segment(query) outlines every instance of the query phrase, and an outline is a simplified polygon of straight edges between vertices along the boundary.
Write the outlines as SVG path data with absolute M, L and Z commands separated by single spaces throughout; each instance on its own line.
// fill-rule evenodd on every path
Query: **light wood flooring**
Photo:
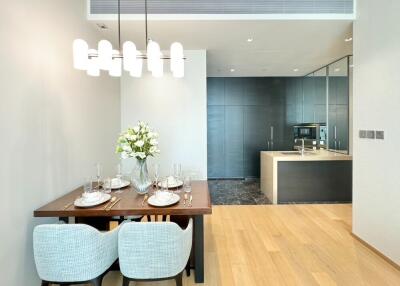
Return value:
M 351 235 L 351 205 L 320 205 L 277 205 L 241 206 L 213 206 L 213 215 L 205 217 L 205 281 L 204 285 L 250 286 L 255 285 L 304 285 L 308 286 L 319 285 L 372 285 L 376 286 L 391 285 L 400 285 L 400 271 L 394 267 L 361 243 Z M 104 285 L 108 286 L 121 285 L 121 280 L 117 272 L 107 275 Z M 166 282 L 140 283 L 135 285 L 154 285 L 165 286 L 176 285 L 171 281 Z M 184 277 L 184 286 L 195 285 L 192 277 Z

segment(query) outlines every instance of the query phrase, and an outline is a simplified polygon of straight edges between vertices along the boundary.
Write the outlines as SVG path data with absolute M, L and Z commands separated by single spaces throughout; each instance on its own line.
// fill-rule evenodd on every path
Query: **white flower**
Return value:
M 158 141 L 155 139 L 151 139 L 150 142 L 151 145 L 154 146 L 158 145 Z
M 121 158 L 124 159 L 130 158 L 129 157 L 129 156 L 126 152 L 122 152 L 121 154 Z
M 125 144 L 121 146 L 124 151 L 127 152 L 132 152 L 132 149 L 130 145 L 129 144 Z
M 139 132 L 139 126 L 134 126 L 136 127 L 133 127 L 134 132 L 137 133 Z
M 146 157 L 145 153 L 143 152 L 139 152 L 135 154 L 137 155 L 135 156 L 142 158 L 140 159 L 145 159 Z
M 135 146 L 139 147 L 139 148 L 143 146 L 144 145 L 144 141 L 140 140 L 136 142 L 135 141 Z
M 156 153 L 157 149 L 155 146 L 151 146 L 153 147 L 150 147 L 149 152 L 152 154 Z

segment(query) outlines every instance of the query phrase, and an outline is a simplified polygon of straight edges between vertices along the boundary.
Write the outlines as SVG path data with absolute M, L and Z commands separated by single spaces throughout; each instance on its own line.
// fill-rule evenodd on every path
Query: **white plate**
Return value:
M 90 202 L 85 201 L 82 197 L 79 198 L 74 201 L 74 205 L 78 207 L 84 208 L 96 206 L 104 203 L 110 200 L 111 196 L 110 194 L 106 194 L 102 193 L 98 201 Z
M 111 189 L 120 189 L 126 187 L 130 185 L 130 181 L 124 180 L 121 179 L 121 184 L 118 184 L 118 180 L 117 178 L 113 178 L 111 184 Z
M 157 207 L 161 207 L 170 206 L 175 204 L 180 201 L 180 196 L 176 194 L 172 193 L 169 193 L 170 197 L 169 196 L 168 200 L 163 200 L 161 201 L 157 199 L 156 195 L 153 195 L 148 198 L 148 204 Z
M 177 180 L 177 181 L 173 183 L 169 183 L 168 186 L 169 189 L 181 187 L 183 185 L 183 181 L 179 180 Z M 160 187 L 164 187 L 165 185 L 165 181 L 161 182 L 159 182 L 158 185 Z

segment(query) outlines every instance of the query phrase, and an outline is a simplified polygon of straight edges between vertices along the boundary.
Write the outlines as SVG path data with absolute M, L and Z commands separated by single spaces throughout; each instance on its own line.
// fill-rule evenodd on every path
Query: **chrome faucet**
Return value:
M 301 156 L 303 156 L 305 151 L 305 142 L 304 138 L 299 138 L 301 139 L 295 139 L 296 144 L 297 142 L 297 140 L 301 140 L 302 143 L 300 148 L 300 146 L 296 146 Z

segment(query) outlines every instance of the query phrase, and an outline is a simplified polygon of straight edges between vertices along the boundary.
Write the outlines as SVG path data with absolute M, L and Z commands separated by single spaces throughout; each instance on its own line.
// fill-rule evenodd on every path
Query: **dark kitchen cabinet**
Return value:
M 348 115 L 349 111 L 348 109 L 348 105 L 335 105 L 329 105 L 329 149 L 338 150 L 348 150 L 349 138 L 349 126 L 348 124 L 349 120 Z
M 268 148 L 269 134 L 269 130 L 270 126 L 267 121 L 268 117 L 268 108 L 265 106 L 245 106 L 244 109 L 244 177 L 258 177 L 260 170 L 260 151 L 267 150 Z
M 224 94 L 224 81 L 223 81 L 218 78 L 208 78 L 207 83 L 207 105 L 220 105 L 224 106 L 225 105 Z
M 230 178 L 243 178 L 244 176 L 243 155 L 244 157 L 244 123 L 243 106 L 225 106 L 225 130 L 224 134 L 225 140 L 225 152 L 224 156 L 225 166 L 225 177 Z
M 301 105 L 303 98 L 301 78 L 208 78 L 208 93 L 207 97 L 208 111 L 208 178 L 232 178 L 259 177 L 260 171 L 260 151 L 283 150 L 291 150 L 293 146 L 292 126 L 302 118 L 302 110 Z
M 337 135 L 337 150 L 348 150 L 349 142 L 349 128 L 348 121 L 349 123 L 348 112 L 348 105 L 337 105 L 336 109 L 336 113 Z
M 207 142 L 208 178 L 225 178 L 225 138 L 224 134 L 225 128 L 225 106 L 208 106 L 207 111 Z
M 225 85 L 225 105 L 243 105 L 244 85 L 244 79 L 242 78 L 227 78 L 226 77 L 224 87 Z

